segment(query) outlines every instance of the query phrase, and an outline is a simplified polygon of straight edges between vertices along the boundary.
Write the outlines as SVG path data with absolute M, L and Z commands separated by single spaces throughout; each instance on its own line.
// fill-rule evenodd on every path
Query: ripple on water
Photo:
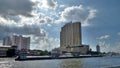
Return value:
M 0 63 L 0 68 L 13 68 L 12 64 L 8 63 Z

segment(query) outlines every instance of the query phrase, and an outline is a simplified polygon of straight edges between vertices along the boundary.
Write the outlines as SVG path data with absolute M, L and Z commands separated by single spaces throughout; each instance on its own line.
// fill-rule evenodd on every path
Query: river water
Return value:
M 48 60 L 41 60 L 27 61 L 14 61 L 14 59 L 12 58 L 0 58 L 0 68 L 120 68 L 119 65 L 120 67 L 120 57 L 98 57 L 100 58 L 96 57 L 98 58 L 84 58 L 70 59 L 62 59 Z

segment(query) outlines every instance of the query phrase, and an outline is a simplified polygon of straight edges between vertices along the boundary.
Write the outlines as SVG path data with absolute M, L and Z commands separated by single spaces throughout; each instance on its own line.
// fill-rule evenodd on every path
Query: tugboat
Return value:
M 17 60 L 26 60 L 28 58 L 24 55 L 19 55 L 21 56 L 18 56 L 14 59 Z
M 22 60 L 26 60 L 27 58 L 27 56 L 25 55 L 27 55 L 25 50 L 21 50 L 19 54 L 15 59 L 16 60 L 20 60 L 18 61 Z
M 61 54 L 61 52 L 59 48 L 56 48 L 52 50 L 51 53 L 51 57 L 54 58 L 59 58 L 59 57 Z

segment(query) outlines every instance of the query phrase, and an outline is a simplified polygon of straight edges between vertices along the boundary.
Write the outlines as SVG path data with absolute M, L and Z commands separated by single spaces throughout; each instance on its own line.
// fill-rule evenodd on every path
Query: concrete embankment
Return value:
M 24 59 L 17 58 L 14 60 L 18 61 L 22 61 L 33 60 L 46 60 L 59 59 L 64 59 L 77 58 L 86 58 L 99 57 L 103 57 L 101 56 L 83 56 L 71 57 L 51 57 L 47 56 L 49 57 L 28 57 Z

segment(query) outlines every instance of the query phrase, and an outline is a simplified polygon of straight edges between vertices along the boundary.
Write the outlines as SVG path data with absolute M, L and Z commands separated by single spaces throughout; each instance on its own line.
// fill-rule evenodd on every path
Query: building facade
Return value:
M 6 45 L 13 46 L 17 46 L 18 51 L 19 50 L 24 49 L 29 50 L 30 48 L 30 37 L 23 37 L 22 35 L 18 36 L 16 35 L 12 35 L 14 36 L 11 36 L 3 38 L 3 45 L 6 46 Z
M 8 46 L 12 44 L 11 41 L 10 37 L 8 36 L 4 38 L 3 39 L 3 45 L 4 45 Z
M 96 52 L 100 53 L 100 46 L 98 44 L 96 47 Z
M 81 23 L 79 22 L 75 22 L 73 23 L 71 22 L 66 24 L 61 28 L 60 37 L 60 47 L 62 51 L 73 52 L 74 50 L 75 49 L 70 47 L 77 46 L 81 46 L 82 44 L 81 30 Z
M 11 48 L 11 46 L 0 46 L 0 58 L 1 56 L 4 57 L 2 56 L 7 56 L 7 50 Z
M 80 46 L 75 46 L 74 49 L 75 52 L 79 52 L 81 54 L 87 54 L 89 51 L 89 45 L 82 45 Z

